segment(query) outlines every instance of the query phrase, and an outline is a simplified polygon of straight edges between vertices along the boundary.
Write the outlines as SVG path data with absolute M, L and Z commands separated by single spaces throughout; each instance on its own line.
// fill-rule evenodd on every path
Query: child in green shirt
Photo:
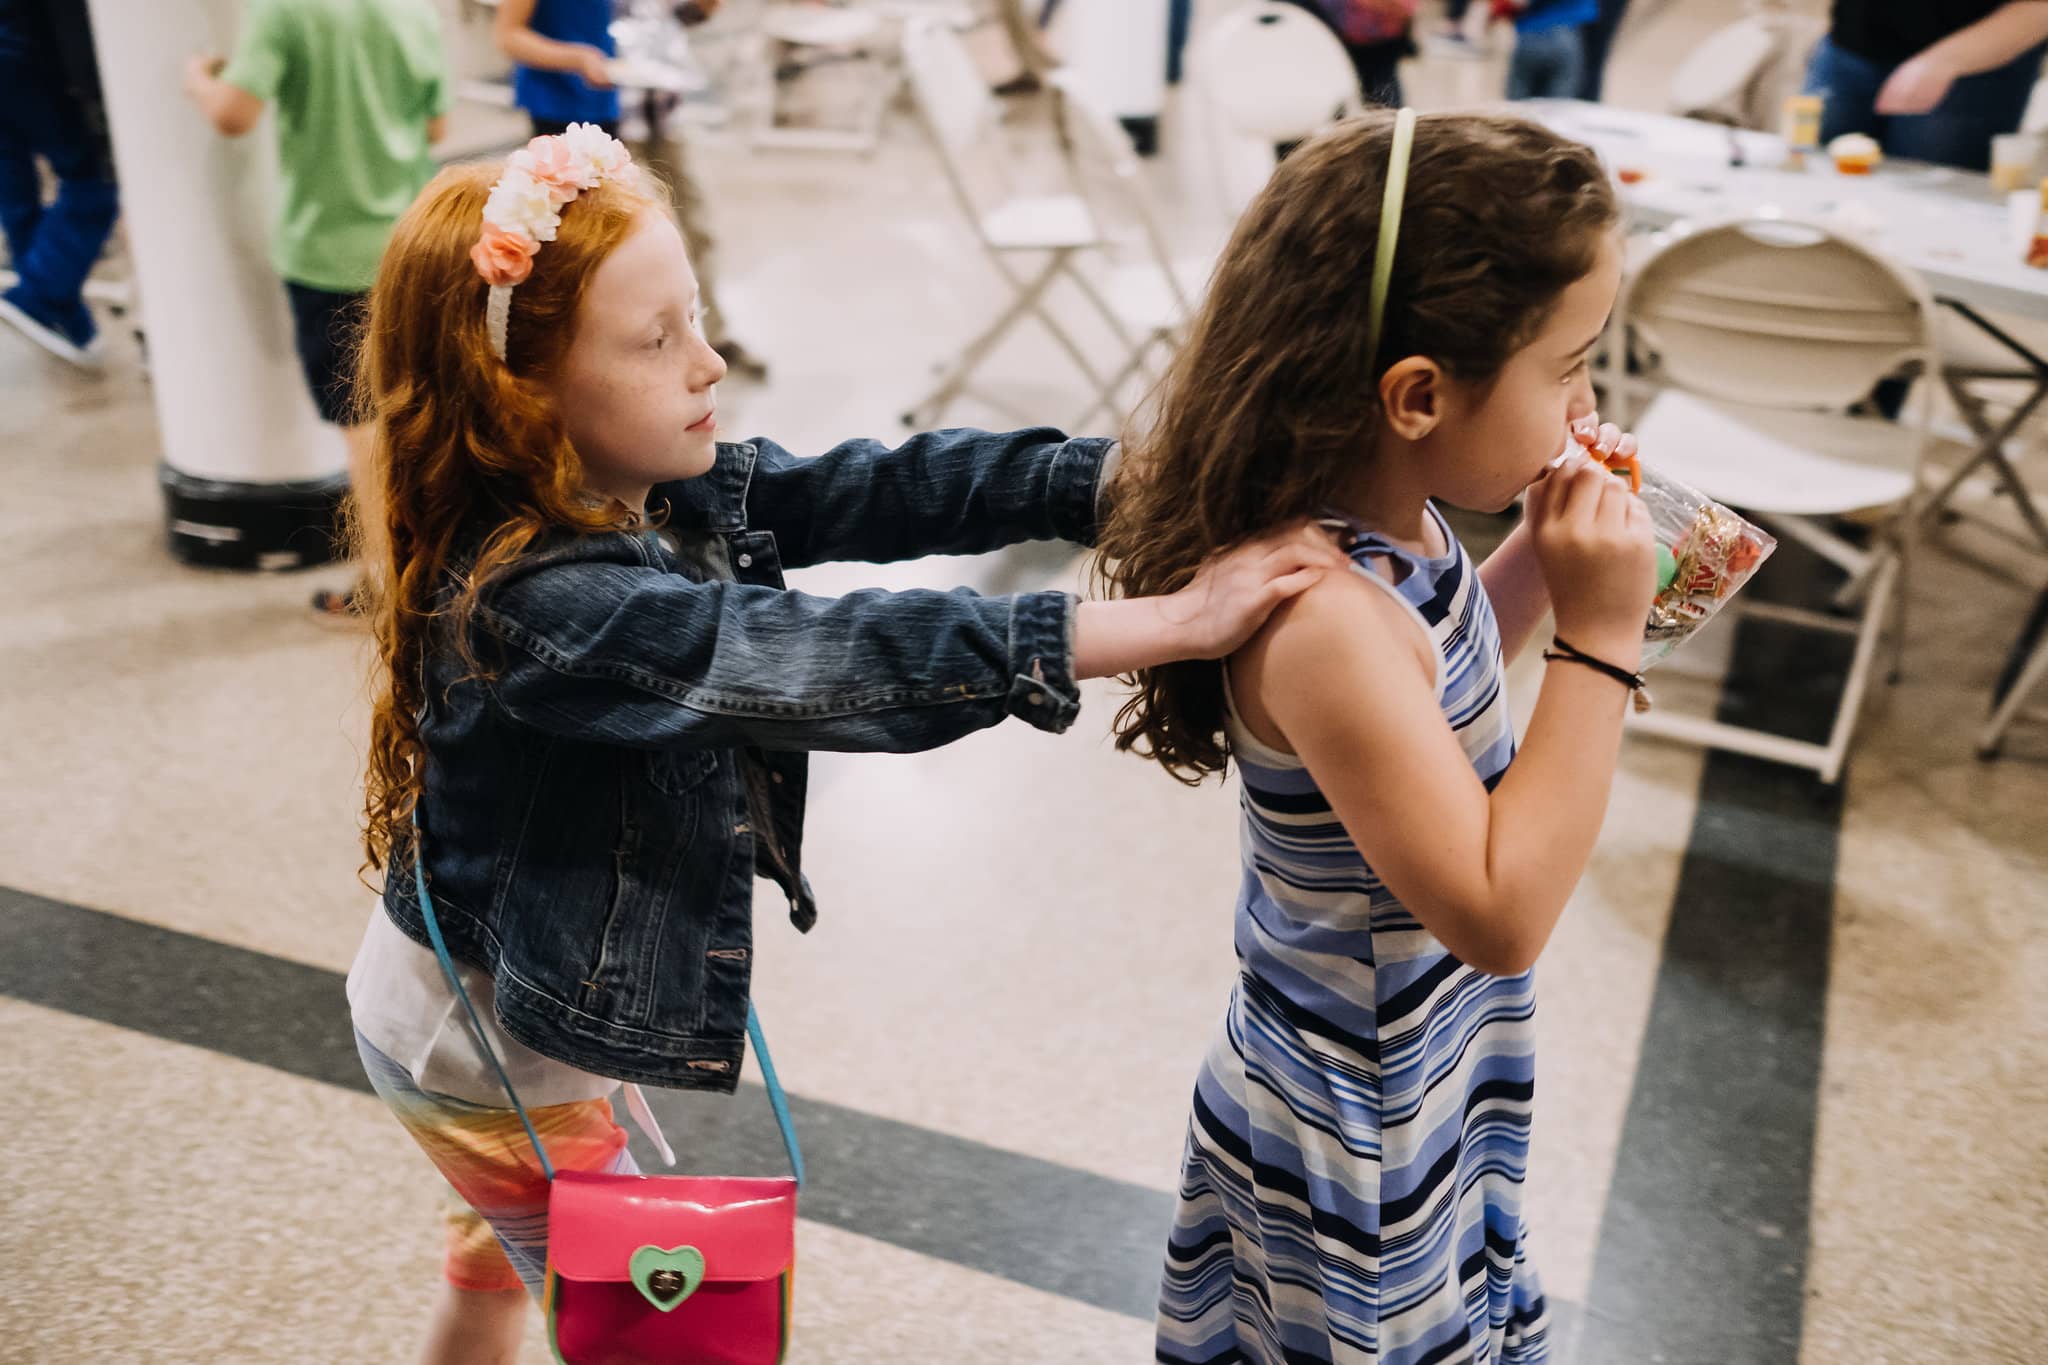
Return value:
M 441 138 L 451 97 L 434 0 L 249 0 L 238 44 L 230 60 L 195 56 L 188 65 L 185 90 L 221 134 L 239 137 L 256 127 L 267 104 L 276 106 L 282 191 L 271 239 L 272 258 L 291 299 L 300 361 L 320 415 L 343 430 L 348 443 L 351 480 L 358 491 L 367 488 L 368 427 L 354 400 L 355 332 L 389 232 L 437 167 L 429 146 Z M 315 606 L 342 615 L 355 610 L 357 593 L 316 593 Z

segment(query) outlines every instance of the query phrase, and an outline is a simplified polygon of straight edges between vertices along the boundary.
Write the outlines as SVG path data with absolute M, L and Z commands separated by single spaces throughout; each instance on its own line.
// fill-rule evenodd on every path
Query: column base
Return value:
M 202 567 L 251 571 L 287 570 L 320 565 L 340 557 L 340 508 L 350 486 L 345 472 L 319 479 L 284 483 L 247 483 L 201 478 L 160 464 L 158 479 L 164 495 L 169 550 L 181 562 Z

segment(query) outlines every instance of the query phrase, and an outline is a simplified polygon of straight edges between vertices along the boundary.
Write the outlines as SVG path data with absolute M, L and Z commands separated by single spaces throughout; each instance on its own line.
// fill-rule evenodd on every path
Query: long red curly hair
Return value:
M 424 663 L 431 647 L 454 647 L 474 673 L 480 671 L 465 628 L 482 586 L 551 527 L 595 533 L 639 525 L 645 512 L 593 500 L 548 382 L 573 340 L 577 308 L 595 268 L 626 238 L 643 209 L 669 210 L 659 183 L 643 173 L 609 181 L 564 207 L 557 239 L 544 245 L 512 299 L 506 362 L 493 355 L 486 330 L 487 285 L 470 260 L 486 199 L 504 166 L 484 161 L 444 169 L 397 224 L 372 291 L 358 362 L 360 404 L 376 432 L 371 475 L 352 515 L 358 558 L 371 594 L 376 657 L 365 800 L 365 869 L 386 870 L 410 854 L 410 826 L 427 763 L 418 721 L 424 705 Z

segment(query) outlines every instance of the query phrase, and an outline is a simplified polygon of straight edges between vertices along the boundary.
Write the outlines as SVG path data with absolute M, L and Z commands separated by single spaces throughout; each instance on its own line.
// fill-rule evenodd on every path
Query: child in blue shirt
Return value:
M 1600 0 L 1525 0 L 1515 5 L 1516 45 L 1509 65 L 1507 91 L 1509 100 L 1579 98 L 1587 60 L 1583 28 L 1600 20 Z
M 607 69 L 617 50 L 609 30 L 612 17 L 612 0 L 500 0 L 493 34 L 500 50 L 517 64 L 514 83 L 515 103 L 529 114 L 535 136 L 563 133 L 571 123 L 590 122 L 615 137 L 620 119 L 620 100 Z

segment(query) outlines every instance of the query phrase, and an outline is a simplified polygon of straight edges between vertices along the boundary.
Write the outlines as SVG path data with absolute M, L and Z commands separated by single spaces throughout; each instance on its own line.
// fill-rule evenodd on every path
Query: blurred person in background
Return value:
M 444 137 L 450 93 L 435 0 L 249 0 L 233 57 L 194 56 L 187 64 L 185 91 L 220 134 L 237 138 L 256 128 L 267 105 L 275 103 L 281 198 L 272 239 L 273 260 L 291 299 L 300 364 L 322 419 L 341 428 L 347 441 L 350 477 L 359 505 L 373 485 L 367 474 L 372 429 L 354 394 L 354 358 L 366 300 L 390 231 L 437 168 L 430 145 Z M 315 609 L 341 618 L 362 613 L 365 595 L 359 586 L 315 593 Z M 356 516 L 375 526 L 374 509 L 358 506 Z
M 1599 103 L 1603 98 L 1605 69 L 1615 38 L 1627 12 L 1628 0 L 1598 0 L 1599 12 L 1596 19 L 1582 28 L 1583 68 L 1576 96 L 1582 100 Z
M 679 113 L 684 97 L 665 91 L 641 91 L 638 107 L 643 127 L 629 130 L 625 141 L 636 162 L 656 173 L 669 189 L 690 258 L 695 267 L 700 290 L 700 318 L 710 344 L 726 363 L 729 374 L 764 383 L 768 376 L 767 362 L 730 335 L 714 286 L 713 255 L 716 243 L 710 228 L 708 196 L 691 169 L 686 135 Z M 673 21 L 688 29 L 704 23 L 721 11 L 724 0 L 685 0 L 668 11 Z
M 1600 21 L 1600 0 L 1504 0 L 1495 11 L 1512 13 L 1517 37 L 1508 70 L 1507 96 L 1510 100 L 1578 98 L 1587 69 L 1586 28 Z
M 1398 63 L 1418 51 L 1411 33 L 1418 0 L 1284 0 L 1318 15 L 1340 38 L 1355 67 L 1362 93 L 1368 103 L 1396 107 L 1404 102 Z
M 1978 171 L 1989 170 L 1991 137 L 2019 130 L 2048 45 L 2048 0 L 1833 0 L 1830 31 L 1813 53 L 1805 91 L 1824 96 L 1822 141 L 1855 131 L 1873 136 L 1888 155 Z
M 82 296 L 84 282 L 101 254 L 117 215 L 117 191 L 85 0 L 0 0 L 0 221 L 17 281 L 0 296 L 0 318 L 50 353 L 83 369 L 101 364 L 96 324 Z M 58 182 L 54 200 L 45 205 L 41 161 Z
M 529 115 L 534 135 L 560 134 L 572 123 L 587 122 L 616 137 L 621 115 L 620 99 L 609 70 L 618 50 L 611 32 L 612 0 L 500 0 L 493 33 L 498 50 L 515 63 L 514 102 Z M 716 10 L 719 0 L 697 0 L 699 9 Z
M 1445 0 L 1443 23 L 1432 36 L 1436 50 L 1444 54 L 1473 59 L 1483 58 L 1485 52 L 1467 31 L 1466 24 L 1472 0 Z

